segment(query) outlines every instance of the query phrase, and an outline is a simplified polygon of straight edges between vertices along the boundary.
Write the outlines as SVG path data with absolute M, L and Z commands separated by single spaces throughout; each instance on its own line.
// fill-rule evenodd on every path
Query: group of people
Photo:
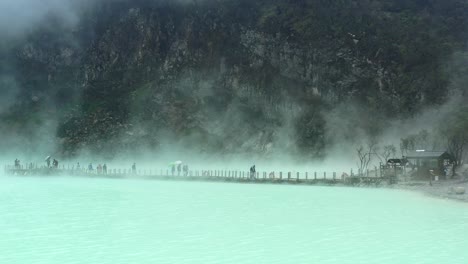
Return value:
M 100 165 L 102 164 L 98 164 L 96 168 L 96 173 L 99 174 L 107 174 L 107 169 L 108 169 L 106 164 Z M 92 163 L 89 163 L 87 170 L 89 174 L 94 172 L 94 168 Z M 77 164 L 77 170 L 81 170 L 81 167 L 79 161 Z
M 106 164 L 98 164 L 95 170 L 92 163 L 90 163 L 87 167 L 82 167 L 78 161 L 76 165 L 76 169 L 78 171 L 82 170 L 85 171 L 85 170 L 89 173 L 94 173 L 94 171 L 98 174 L 108 174 L 108 168 Z M 177 176 L 189 176 L 189 167 L 187 164 L 177 163 L 171 165 L 172 176 L 175 176 L 177 172 Z M 250 179 L 257 179 L 257 174 L 255 165 L 250 167 Z M 16 169 L 21 169 L 20 161 L 21 160 L 15 159 L 14 164 Z M 58 160 L 54 159 L 52 161 L 52 168 L 58 168 L 59 164 Z M 131 169 L 133 174 L 137 174 L 136 163 L 132 163 Z M 46 158 L 47 168 L 51 168 L 51 159 L 53 159 L 49 156 Z M 274 178 L 274 174 L 273 172 L 269 174 L 270 178 Z M 31 162 L 31 168 L 33 166 Z M 203 176 L 205 173 L 203 171 Z
M 57 169 L 59 165 L 59 163 L 57 159 L 56 161 L 55 157 L 52 162 L 52 168 L 56 168 Z M 46 158 L 47 168 L 51 168 L 51 157 L 49 156 Z
M 180 176 L 182 172 L 183 174 L 181 175 L 185 176 L 188 176 L 189 170 L 189 166 L 185 164 L 184 165 L 180 164 L 173 164 L 171 169 L 172 175 L 173 177 L 175 174 L 177 168 L 177 175 Z

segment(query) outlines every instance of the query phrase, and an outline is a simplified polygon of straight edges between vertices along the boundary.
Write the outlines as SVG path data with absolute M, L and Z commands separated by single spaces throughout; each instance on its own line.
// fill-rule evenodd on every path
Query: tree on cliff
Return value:
M 454 110 L 454 111 L 446 121 L 446 125 L 442 129 L 442 134 L 445 138 L 447 150 L 455 159 L 455 167 L 458 167 L 464 163 L 466 154 L 468 150 L 468 107 L 466 106 Z

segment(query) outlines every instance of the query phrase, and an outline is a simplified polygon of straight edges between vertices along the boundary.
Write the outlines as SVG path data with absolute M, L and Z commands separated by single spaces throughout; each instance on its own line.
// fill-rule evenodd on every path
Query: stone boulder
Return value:
M 460 195 L 466 194 L 465 193 L 465 187 L 456 187 L 453 189 L 455 194 Z

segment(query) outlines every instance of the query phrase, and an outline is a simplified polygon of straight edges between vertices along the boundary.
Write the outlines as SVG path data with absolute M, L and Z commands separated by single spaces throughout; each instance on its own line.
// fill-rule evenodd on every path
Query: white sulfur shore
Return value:
M 454 180 L 433 181 L 432 185 L 427 181 L 418 181 L 400 182 L 393 187 L 399 189 L 417 191 L 430 196 L 446 199 L 457 200 L 457 201 L 468 202 L 468 179 L 458 179 Z

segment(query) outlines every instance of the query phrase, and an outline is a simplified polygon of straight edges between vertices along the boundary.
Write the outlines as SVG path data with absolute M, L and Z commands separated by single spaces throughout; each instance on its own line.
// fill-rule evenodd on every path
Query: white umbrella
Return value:
M 48 155 L 45 159 L 46 162 L 48 160 L 52 157 L 49 156 Z
M 174 165 L 178 165 L 183 163 L 183 162 L 179 160 L 180 161 L 176 161 L 169 164 L 170 166 Z

